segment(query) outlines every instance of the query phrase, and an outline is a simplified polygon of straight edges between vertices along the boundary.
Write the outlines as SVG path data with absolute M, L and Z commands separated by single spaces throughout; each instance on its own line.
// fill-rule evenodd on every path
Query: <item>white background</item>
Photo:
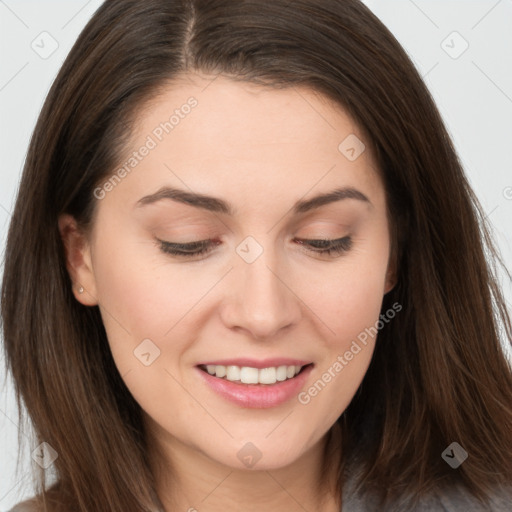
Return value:
M 512 270 L 512 151 L 512 0 L 365 0 L 367 4 L 390 29 L 405 48 L 424 78 L 436 101 L 454 141 L 469 178 L 495 231 L 496 238 L 508 267 Z M 40 1 L 0 0 L 0 243 L 3 267 L 5 237 L 30 136 L 40 109 L 53 79 L 80 31 L 100 4 L 101 0 L 65 1 L 48 0 Z M 31 495 L 30 474 L 32 441 L 23 457 L 19 475 L 15 477 L 15 462 L 17 454 L 17 412 L 9 379 L 4 376 L 3 359 L 0 363 L 0 510 L 7 510 L 23 498 Z M 56 51 L 45 59 L 41 58 L 32 47 L 38 48 L 39 53 L 52 50 L 53 38 L 58 44 Z M 510 283 L 503 281 L 506 296 L 510 304 L 511 292 Z M 467 44 L 469 48 L 457 58 L 453 59 Z M 39 35 L 45 31 L 51 35 Z

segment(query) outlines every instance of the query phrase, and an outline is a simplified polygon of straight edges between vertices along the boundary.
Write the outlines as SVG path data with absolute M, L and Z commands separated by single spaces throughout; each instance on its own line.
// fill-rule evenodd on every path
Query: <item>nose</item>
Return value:
M 285 262 L 279 262 L 270 250 L 265 250 L 256 261 L 249 263 L 239 260 L 231 273 L 232 284 L 227 287 L 228 293 L 222 309 L 222 319 L 225 325 L 231 329 L 246 331 L 252 337 L 256 339 L 264 339 L 275 337 L 280 332 L 297 324 L 301 317 L 301 299 L 294 293 L 291 272 L 286 267 Z

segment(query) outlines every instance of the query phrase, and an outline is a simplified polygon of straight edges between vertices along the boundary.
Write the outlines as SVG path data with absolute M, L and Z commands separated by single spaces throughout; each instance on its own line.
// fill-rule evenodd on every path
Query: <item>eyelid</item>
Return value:
M 197 253 L 193 250 L 198 248 L 203 250 L 214 245 L 219 245 L 221 242 L 214 239 L 208 239 L 190 242 L 184 243 L 172 242 L 161 240 L 157 238 L 157 240 L 161 246 L 166 248 L 168 252 L 181 252 L 184 254 L 189 253 L 192 255 Z
M 308 252 L 319 253 L 317 254 L 323 255 L 328 254 L 329 256 L 333 254 L 341 254 L 350 250 L 352 246 L 352 235 L 348 235 L 343 237 L 335 239 L 294 239 L 300 244 L 306 244 L 311 247 L 317 247 L 314 249 L 308 249 Z
M 322 238 L 312 239 L 301 239 L 295 238 L 294 241 L 303 246 L 310 246 L 304 250 L 310 253 L 315 253 L 319 255 L 327 255 L 332 256 L 333 254 L 340 255 L 350 250 L 352 246 L 352 239 L 351 234 L 343 237 L 335 239 Z M 184 258 L 202 255 L 210 252 L 212 247 L 223 243 L 217 239 L 209 239 L 185 243 L 179 243 L 164 241 L 156 238 L 162 252 L 178 257 L 184 257 Z

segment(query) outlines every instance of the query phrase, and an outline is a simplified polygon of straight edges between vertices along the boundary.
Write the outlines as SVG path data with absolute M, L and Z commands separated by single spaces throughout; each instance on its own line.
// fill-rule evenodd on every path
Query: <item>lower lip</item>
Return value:
M 210 387 L 214 391 L 224 398 L 234 403 L 239 406 L 249 408 L 266 408 L 275 407 L 284 403 L 297 396 L 313 368 L 311 363 L 298 374 L 298 375 L 291 379 L 270 385 L 237 383 L 213 376 L 197 367 L 196 368 L 200 375 Z

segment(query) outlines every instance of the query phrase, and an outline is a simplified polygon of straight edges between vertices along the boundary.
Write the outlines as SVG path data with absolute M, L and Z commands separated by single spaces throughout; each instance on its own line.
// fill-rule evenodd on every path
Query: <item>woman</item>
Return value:
M 107 0 L 81 34 L 50 91 L 32 139 L 8 236 L 2 294 L 3 328 L 8 365 L 38 435 L 41 484 L 29 510 L 53 511 L 290 510 L 506 510 L 511 500 L 512 448 L 512 373 L 500 343 L 500 332 L 511 342 L 510 320 L 485 250 L 496 256 L 485 223 L 433 101 L 409 59 L 389 31 L 359 1 L 231 1 Z M 57 481 L 47 486 L 45 469 L 53 468 Z

